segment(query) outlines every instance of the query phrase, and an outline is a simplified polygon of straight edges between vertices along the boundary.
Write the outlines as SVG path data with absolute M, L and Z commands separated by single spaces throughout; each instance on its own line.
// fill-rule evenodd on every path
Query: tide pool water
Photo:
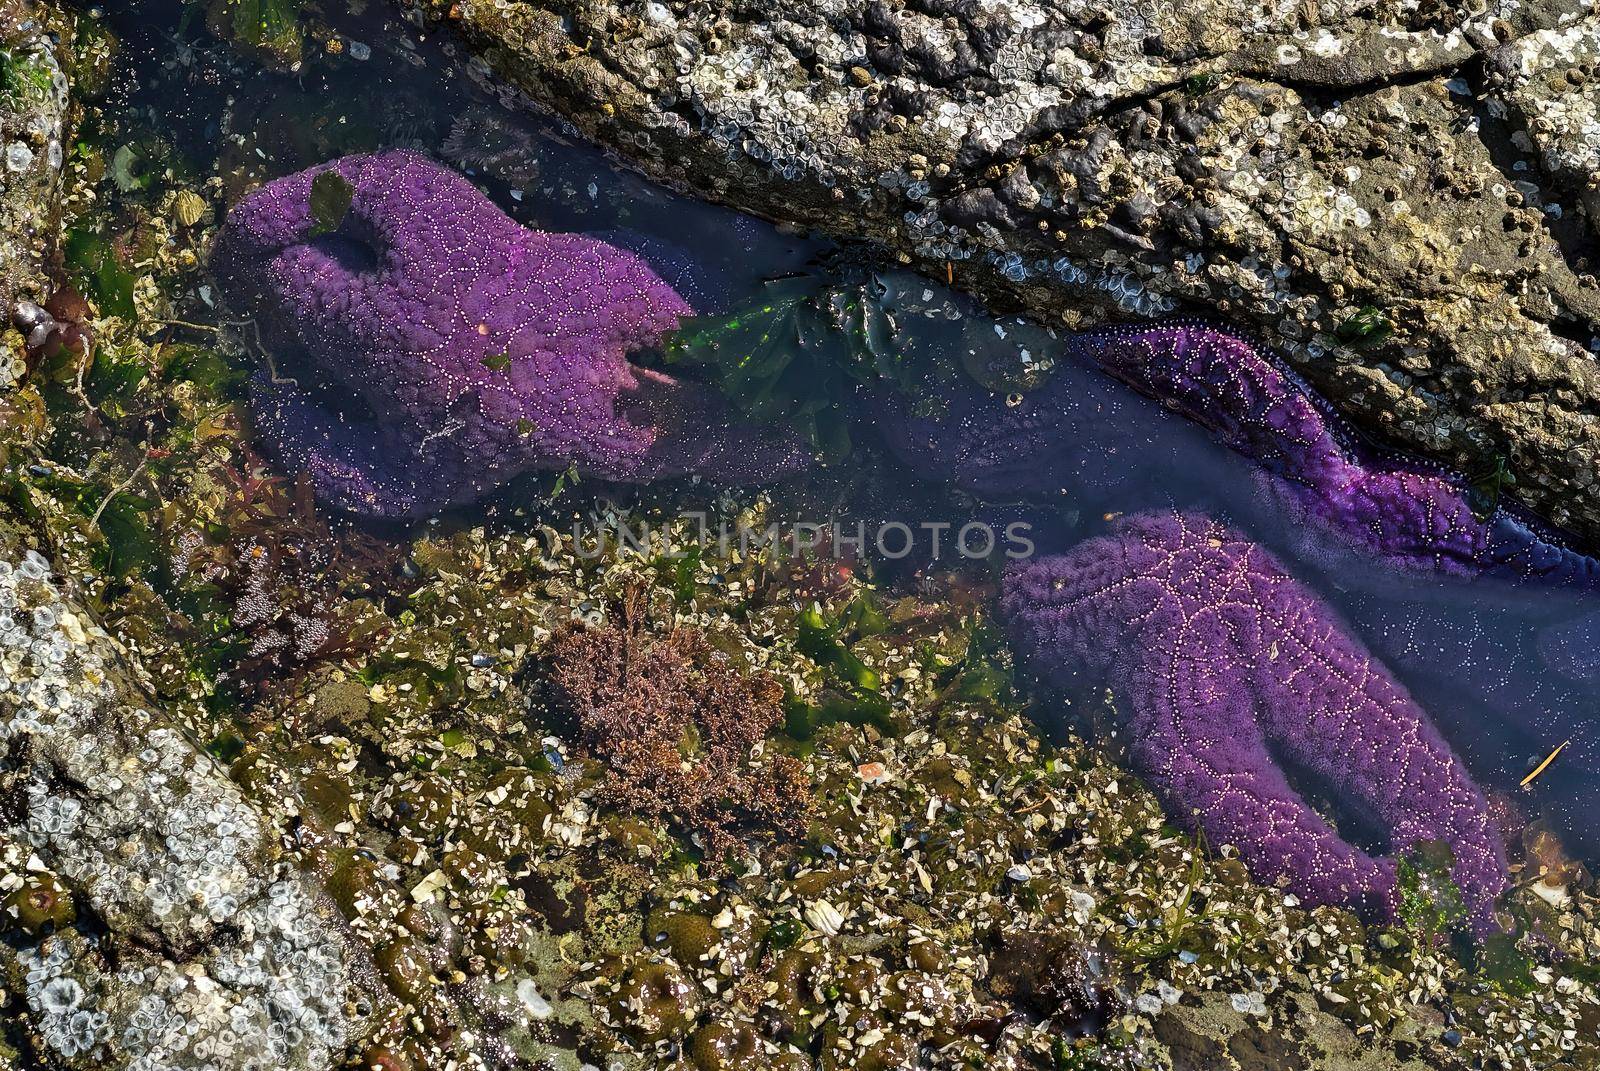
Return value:
M 771 280 L 798 277 L 860 295 L 879 312 L 876 341 L 900 366 L 984 379 L 1000 396 L 1050 377 L 1057 397 L 1070 397 L 1072 439 L 1051 453 L 1061 490 L 1042 501 L 976 499 L 908 474 L 875 439 L 871 390 L 797 402 L 855 409 L 854 482 L 841 494 L 837 469 L 785 490 L 796 522 L 1027 520 L 1037 553 L 1063 550 L 1100 533 L 1115 517 L 1150 510 L 1203 511 L 1269 549 L 1330 604 L 1415 697 L 1487 791 L 1518 822 L 1548 821 L 1582 855 L 1599 848 L 1586 817 L 1600 800 L 1596 723 L 1600 716 L 1600 608 L 1593 593 L 1497 580 L 1431 576 L 1391 568 L 1294 521 L 1257 466 L 1153 400 L 1070 358 L 1066 334 L 1014 318 L 993 316 L 946 284 L 873 262 L 870 251 L 847 250 L 662 189 L 614 165 L 552 121 L 536 119 L 464 80 L 436 44 L 410 42 L 372 13 L 343 27 L 355 48 L 309 77 L 219 68 L 204 79 L 214 93 L 174 92 L 196 63 L 217 63 L 184 47 L 162 18 L 125 19 L 128 53 L 146 69 L 117 88 L 108 104 L 192 166 L 214 166 L 237 189 L 351 152 L 403 146 L 430 155 L 476 181 L 514 220 L 538 230 L 583 232 L 637 253 L 705 317 L 747 307 Z M 964 384 L 934 376 L 913 387 L 911 403 L 939 408 L 938 391 L 964 389 Z M 1069 699 L 1046 695 L 1036 707 L 1047 723 Z M 1563 743 L 1566 749 L 1528 786 L 1518 783 Z M 1013 464 L 1024 471 L 1042 459 L 1018 455 Z

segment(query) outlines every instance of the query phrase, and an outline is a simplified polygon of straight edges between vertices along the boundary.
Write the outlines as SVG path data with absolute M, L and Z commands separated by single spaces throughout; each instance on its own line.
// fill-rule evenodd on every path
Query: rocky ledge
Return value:
M 1304 0 L 1130 3 L 1126 0 L 762 0 L 715 0 L 399 0 L 417 25 L 451 28 L 472 72 L 557 113 L 655 178 L 757 213 L 883 244 L 928 272 L 1058 324 L 1201 311 L 1256 330 L 1360 427 L 1390 445 L 1490 479 L 1590 542 L 1600 537 L 1600 338 L 1597 232 L 1600 228 L 1600 89 L 1594 62 L 1600 22 L 1589 3 L 1561 0 L 1409 4 Z

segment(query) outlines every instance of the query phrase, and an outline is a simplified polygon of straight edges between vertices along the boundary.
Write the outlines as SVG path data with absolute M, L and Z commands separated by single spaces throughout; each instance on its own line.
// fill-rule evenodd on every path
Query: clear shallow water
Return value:
M 1593 758 L 1600 747 L 1600 676 L 1593 661 L 1600 639 L 1600 608 L 1590 596 L 1542 588 L 1405 575 L 1307 540 L 1262 493 L 1257 468 L 1185 422 L 1092 369 L 1062 363 L 1052 374 L 1069 378 L 1093 422 L 1079 444 L 1082 477 L 1050 504 L 976 503 L 939 487 L 915 485 L 869 447 L 866 462 L 784 491 L 781 500 L 796 520 L 902 519 L 912 521 L 1001 516 L 1032 520 L 1040 552 L 1068 547 L 1101 531 L 1108 516 L 1165 507 L 1201 510 L 1238 526 L 1279 555 L 1301 579 L 1338 607 L 1353 629 L 1410 689 L 1483 784 L 1526 821 L 1546 820 L 1591 859 L 1600 853 L 1600 837 L 1589 818 L 1600 805 L 1600 775 Z M 663 191 L 564 135 L 556 124 L 530 119 L 450 74 L 451 64 L 425 46 L 418 52 L 347 49 L 344 60 L 295 78 L 232 68 L 214 51 L 196 51 L 170 33 L 177 9 L 157 6 L 120 20 L 127 42 L 122 64 L 140 73 L 122 82 L 110 105 L 173 145 L 194 171 L 218 170 L 232 198 L 251 185 L 342 154 L 404 144 L 464 169 L 515 219 L 533 228 L 594 233 L 641 252 L 704 313 L 728 308 L 756 291 L 763 280 L 799 271 L 822 271 L 834 252 L 822 242 Z M 902 329 L 894 344 L 914 360 L 1011 364 L 1019 354 L 1018 336 L 939 284 L 896 276 Z M 485 515 L 506 516 L 520 497 L 510 491 L 479 511 L 450 517 L 445 524 L 469 524 Z M 346 27 L 349 41 L 379 45 L 406 35 L 358 22 Z M 1516 783 L 1558 744 L 1571 740 L 1561 757 L 1526 791 Z M 582 494 L 629 500 L 640 493 L 628 488 L 587 489 Z M 1060 715 L 1052 700 L 1041 707 L 1047 721 Z

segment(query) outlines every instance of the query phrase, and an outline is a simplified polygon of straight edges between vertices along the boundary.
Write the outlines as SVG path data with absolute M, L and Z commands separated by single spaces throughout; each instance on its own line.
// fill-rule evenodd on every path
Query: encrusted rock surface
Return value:
M 1420 1060 L 1398 1058 L 1384 1051 L 1364 1046 L 1346 1025 L 1322 1011 L 1310 1000 L 1295 998 L 1290 1016 L 1298 1028 L 1298 1038 L 1264 1029 L 1235 1007 L 1220 993 L 1201 994 L 1195 1005 L 1171 1005 L 1156 1022 L 1155 1033 L 1168 1049 L 1173 1071 L 1422 1071 L 1430 1065 Z M 1405 1023 L 1395 1033 L 1401 1039 L 1418 1032 L 1417 1024 Z
M 19 1021 L 9 1007 L 5 1042 L 32 1047 L 50 1065 L 144 1068 L 324 1068 L 336 1063 L 352 1033 L 350 1007 L 358 1003 L 347 946 L 313 888 L 277 857 L 277 831 L 242 794 L 218 764 L 150 710 L 115 641 L 99 628 L 12 521 L 0 516 L 0 894 L 8 940 L 0 946 L 0 979 L 27 1010 Z
M 67 133 L 69 104 L 68 79 L 62 60 L 63 19 L 30 0 L 0 0 L 0 308 L 8 312 L 19 297 L 43 301 L 41 270 L 46 241 L 55 229 L 60 176 Z
M 1120 0 L 912 0 L 665 3 L 654 0 L 400 0 L 417 23 L 454 28 L 476 73 L 568 117 L 578 129 L 660 179 L 756 212 L 886 244 L 935 274 L 1058 323 L 1158 315 L 1183 306 L 1257 330 L 1357 423 L 1386 442 L 1474 473 L 1508 463 L 1518 496 L 1587 539 L 1600 538 L 1600 368 L 1588 348 L 1600 331 L 1600 292 L 1594 279 L 1594 13 L 1580 0 L 1403 5 L 1299 0 L 1135 4 Z

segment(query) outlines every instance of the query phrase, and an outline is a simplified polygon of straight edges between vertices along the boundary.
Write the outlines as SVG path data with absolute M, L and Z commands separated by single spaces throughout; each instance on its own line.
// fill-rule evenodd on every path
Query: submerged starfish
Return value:
M 577 467 L 604 478 L 640 480 L 694 473 L 731 482 L 761 482 L 806 466 L 798 447 L 731 424 L 721 403 L 700 387 L 628 363 L 627 352 L 656 343 L 688 308 L 637 256 L 588 237 L 532 233 L 518 226 L 461 177 L 411 153 L 349 158 L 272 183 L 237 206 L 219 240 L 212 264 L 230 304 L 255 311 L 268 351 L 323 378 L 323 388 L 261 376 L 255 390 L 256 417 L 289 466 L 309 470 L 323 499 L 346 510 L 409 518 L 475 499 L 522 471 Z M 1081 670 L 1103 674 L 1122 695 L 1136 731 L 1135 757 L 1185 819 L 1238 846 L 1259 876 L 1284 881 L 1312 902 L 1356 900 L 1394 909 L 1395 863 L 1352 846 L 1289 787 L 1273 749 L 1314 770 L 1389 827 L 1392 850 L 1441 837 L 1457 851 L 1456 876 L 1481 916 L 1505 884 L 1504 861 L 1480 793 L 1404 689 L 1265 551 L 1203 517 L 1144 517 L 1066 554 L 1016 567 L 1003 595 L 1020 646 L 1058 682 Z M 1292 376 L 1240 339 L 1199 323 L 1075 335 L 1068 348 L 1186 415 L 1276 474 L 1280 490 L 1305 518 L 1387 561 L 1464 573 L 1497 571 L 1595 583 L 1600 564 L 1562 547 L 1507 509 L 1478 520 L 1462 482 L 1369 459 Z M 878 412 L 897 451 L 917 470 L 986 493 L 1059 491 L 1092 464 L 1080 445 L 1105 418 L 1061 377 L 1013 405 L 975 391 L 954 399 L 943 420 L 909 420 Z M 326 233 L 314 222 L 312 182 L 330 169 L 354 192 L 349 211 Z
M 1199 424 L 1274 475 L 1273 490 L 1307 525 L 1392 564 L 1460 575 L 1497 574 L 1600 586 L 1600 561 L 1568 548 L 1519 511 L 1502 505 L 1480 519 L 1466 483 L 1441 469 L 1425 469 L 1383 459 L 1361 446 L 1300 381 L 1247 341 L 1202 322 L 1177 321 L 1155 326 L 1107 328 L 1070 337 L 1066 357 L 1094 364 Z M 928 477 L 949 479 L 978 494 L 1049 494 L 1070 486 L 1086 465 L 1084 443 L 1093 440 L 1101 413 L 1078 402 L 1071 377 L 1059 375 L 1039 390 L 1009 400 L 972 388 L 952 399 L 947 413 L 939 419 L 889 418 L 889 442 L 903 460 Z
M 1421 841 L 1442 840 L 1456 853 L 1453 875 L 1481 922 L 1506 883 L 1506 862 L 1482 796 L 1457 758 L 1401 685 L 1344 630 L 1329 608 L 1263 549 L 1204 516 L 1138 515 L 1068 553 L 1014 566 L 1006 576 L 1002 602 L 1019 648 L 1057 685 L 1073 681 L 1080 672 L 1107 683 L 1127 709 L 1135 764 L 1162 793 L 1178 819 L 1203 830 L 1213 842 L 1235 844 L 1257 879 L 1280 882 L 1311 904 L 1356 903 L 1391 916 L 1396 904 L 1396 855 Z M 1391 855 L 1376 858 L 1347 841 L 1289 785 L 1276 753 L 1312 771 L 1347 802 L 1385 827 Z
M 731 423 L 722 402 L 704 388 L 628 362 L 628 352 L 654 345 L 690 308 L 637 256 L 583 235 L 535 233 L 519 226 L 461 176 L 409 151 L 346 158 L 275 181 L 246 198 L 231 212 L 211 261 L 228 304 L 255 316 L 267 349 L 285 368 L 325 379 L 321 393 L 281 376 L 258 376 L 252 405 L 261 430 L 289 468 L 309 471 L 320 497 L 343 510 L 389 517 L 417 517 L 475 499 L 524 471 L 578 469 L 604 479 L 640 481 L 695 473 L 734 484 L 770 479 L 807 463 L 802 450 Z M 318 227 L 311 205 L 313 181 L 332 170 L 354 194 L 349 209 L 330 232 Z

